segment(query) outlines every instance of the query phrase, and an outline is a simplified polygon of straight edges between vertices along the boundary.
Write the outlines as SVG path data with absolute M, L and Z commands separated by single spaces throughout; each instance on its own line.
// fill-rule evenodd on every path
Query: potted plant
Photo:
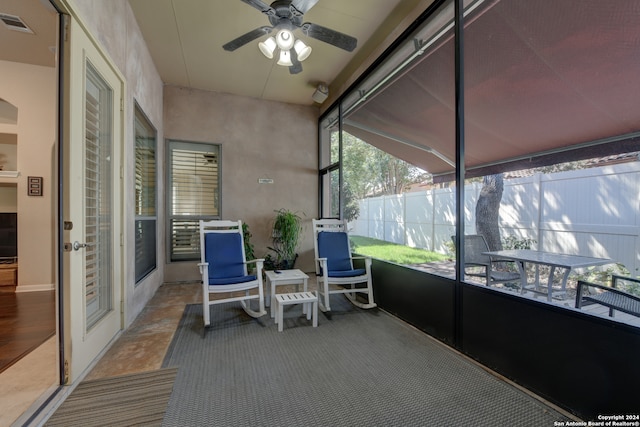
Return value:
M 248 223 L 243 222 L 242 225 L 243 237 L 245 253 L 245 259 L 248 261 L 255 259 L 254 245 L 250 241 L 252 234 L 249 229 Z
M 242 227 L 244 245 L 245 255 L 245 261 L 252 261 L 256 259 L 256 257 L 253 243 L 251 241 L 252 234 L 247 223 L 243 222 Z M 250 275 L 256 275 L 256 264 L 252 262 L 247 262 L 247 273 Z
M 297 255 L 296 251 L 298 247 L 302 231 L 302 218 L 295 212 L 285 209 L 275 210 L 276 216 L 273 223 L 272 236 L 272 246 L 268 247 L 275 255 L 268 254 L 265 258 L 265 268 L 270 269 L 293 269 Z

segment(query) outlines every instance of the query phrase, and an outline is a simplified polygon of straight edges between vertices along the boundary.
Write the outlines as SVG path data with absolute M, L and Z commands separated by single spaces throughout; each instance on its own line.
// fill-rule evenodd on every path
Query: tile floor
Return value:
M 200 302 L 202 293 L 200 282 L 177 284 L 163 284 L 132 324 L 111 347 L 84 379 L 94 379 L 159 369 L 186 305 Z
M 88 374 L 85 379 L 95 379 L 125 374 L 159 369 L 181 318 L 186 304 L 201 303 L 202 291 L 200 282 L 175 284 L 169 283 L 162 285 L 144 309 L 132 324 L 112 346 Z M 316 279 L 314 273 L 309 273 L 308 288 L 311 292 L 316 290 Z M 277 292 L 296 292 L 295 286 L 278 286 Z M 227 295 L 217 296 L 213 293 L 212 298 L 221 298 Z
M 0 426 L 10 426 L 33 405 L 38 406 L 43 402 L 43 396 L 47 396 L 55 391 L 59 382 L 57 355 L 57 338 L 55 335 L 19 361 L 3 372 L 0 376 Z

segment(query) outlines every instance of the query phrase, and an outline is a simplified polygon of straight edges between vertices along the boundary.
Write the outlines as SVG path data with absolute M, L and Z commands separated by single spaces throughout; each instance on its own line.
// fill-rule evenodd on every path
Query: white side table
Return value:
M 278 331 L 283 332 L 283 309 L 285 305 L 299 304 L 303 304 L 303 313 L 306 313 L 307 320 L 312 320 L 313 327 L 317 327 L 318 321 L 317 317 L 318 305 L 317 295 L 311 292 L 299 292 L 295 293 L 290 293 L 278 294 L 275 299 L 276 313 L 275 323 L 278 324 Z
M 290 270 L 269 270 L 265 271 L 267 285 L 266 288 L 265 305 L 270 307 L 270 313 L 272 318 L 275 318 L 275 302 L 276 286 L 285 285 L 297 285 L 295 290 L 299 291 L 299 285 L 303 284 L 303 291 L 307 293 L 308 287 L 308 278 L 310 277 L 300 270 L 296 269 L 292 269 Z M 304 304 L 303 308 L 307 307 Z

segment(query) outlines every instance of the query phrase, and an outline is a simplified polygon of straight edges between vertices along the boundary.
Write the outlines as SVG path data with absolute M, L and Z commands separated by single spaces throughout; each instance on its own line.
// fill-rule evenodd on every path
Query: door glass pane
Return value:
M 111 131 L 113 120 L 112 115 L 113 91 L 90 63 L 87 63 L 85 90 L 85 200 L 86 205 L 85 220 L 85 269 L 86 273 L 85 292 L 87 329 L 91 328 L 113 307 L 111 263 L 112 243 L 112 176 L 111 159 L 113 135 Z

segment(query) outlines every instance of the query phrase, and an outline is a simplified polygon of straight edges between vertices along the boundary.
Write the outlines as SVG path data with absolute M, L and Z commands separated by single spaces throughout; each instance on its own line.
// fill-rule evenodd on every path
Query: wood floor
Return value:
M 53 291 L 43 291 L 41 292 L 24 292 L 20 293 L 8 292 L 0 292 L 0 373 L 5 370 L 45 341 L 55 333 L 55 304 Z

